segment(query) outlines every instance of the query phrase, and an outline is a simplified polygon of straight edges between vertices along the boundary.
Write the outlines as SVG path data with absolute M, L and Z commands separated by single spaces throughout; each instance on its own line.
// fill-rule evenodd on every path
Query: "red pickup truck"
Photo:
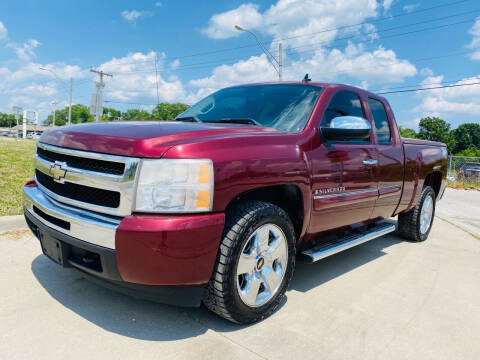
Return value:
M 335 84 L 299 82 L 244 85 L 223 89 L 203 99 L 172 121 L 94 123 L 55 128 L 44 133 L 39 140 L 35 156 L 35 178 L 24 185 L 24 213 L 31 230 L 39 239 L 44 253 L 61 266 L 72 268 L 93 281 L 131 295 L 165 303 L 197 307 L 203 302 L 208 309 L 233 322 L 250 323 L 266 317 L 276 309 L 288 287 L 297 260 L 313 262 L 393 231 L 412 241 L 425 241 L 432 226 L 436 203 L 443 195 L 447 170 L 447 149 L 442 143 L 401 138 L 390 106 L 384 98 L 358 88 Z M 387 219 L 398 215 L 398 222 Z

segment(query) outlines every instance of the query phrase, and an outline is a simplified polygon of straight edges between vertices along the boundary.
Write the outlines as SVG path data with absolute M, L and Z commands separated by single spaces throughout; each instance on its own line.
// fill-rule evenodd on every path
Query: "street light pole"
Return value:
M 68 121 L 67 124 L 70 125 L 71 125 L 71 119 L 72 101 L 73 83 L 73 79 L 74 78 L 70 77 L 69 100 Z M 43 67 L 39 67 L 40 70 L 47 71 L 51 73 L 57 80 L 62 81 L 56 74 L 53 70 Z
M 259 46 L 265 54 L 266 55 L 268 60 L 274 68 L 277 73 L 279 77 L 279 80 L 282 81 L 283 59 L 282 49 L 282 45 L 280 42 L 279 47 L 279 60 L 276 59 L 270 52 L 259 38 L 253 32 L 238 25 L 233 26 L 236 30 L 246 32 L 252 35 L 256 41 Z M 276 63 L 277 65 L 274 64 Z
M 68 125 L 71 125 L 71 121 L 72 103 L 72 95 L 73 81 L 72 77 L 70 77 L 70 81 L 69 96 L 69 101 L 68 118 Z
M 55 127 L 56 111 L 56 105 L 59 103 L 56 101 L 52 101 L 51 103 L 53 110 L 53 127 Z

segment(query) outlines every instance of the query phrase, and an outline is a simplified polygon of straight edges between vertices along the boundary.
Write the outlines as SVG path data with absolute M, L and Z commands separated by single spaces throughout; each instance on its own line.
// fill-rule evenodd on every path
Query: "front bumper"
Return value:
M 66 267 L 71 267 L 79 271 L 86 277 L 105 286 L 130 295 L 164 303 L 183 306 L 198 306 L 201 301 L 204 285 L 209 281 L 216 258 L 225 218 L 223 213 L 199 215 L 133 215 L 123 218 L 118 218 L 97 214 L 61 204 L 47 196 L 37 187 L 24 187 L 24 209 L 25 217 L 32 231 L 42 243 L 57 244 L 61 260 L 56 262 Z

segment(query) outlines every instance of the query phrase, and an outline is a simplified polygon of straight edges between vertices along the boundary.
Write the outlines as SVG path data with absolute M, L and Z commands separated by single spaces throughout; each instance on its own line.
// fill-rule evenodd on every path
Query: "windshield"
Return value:
M 178 118 L 194 118 L 204 122 L 228 122 L 247 123 L 276 128 L 281 131 L 294 133 L 303 130 L 312 112 L 322 88 L 310 85 L 288 84 L 260 85 L 226 88 L 214 93 L 203 99 L 178 116 Z

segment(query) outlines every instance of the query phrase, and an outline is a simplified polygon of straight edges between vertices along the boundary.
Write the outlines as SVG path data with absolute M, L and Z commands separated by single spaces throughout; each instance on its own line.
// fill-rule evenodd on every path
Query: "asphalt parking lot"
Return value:
M 394 234 L 374 240 L 311 265 L 299 264 L 291 286 L 280 310 L 263 322 L 249 326 L 238 326 L 227 322 L 203 309 L 185 309 L 160 305 L 124 296 L 89 283 L 74 273 L 56 266 L 41 254 L 40 246 L 30 233 L 17 224 L 17 230 L 9 230 L 0 219 L 0 290 L 2 297 L 0 305 L 0 355 L 2 359 L 84 359 L 88 358 L 119 359 L 203 359 L 386 359 L 480 359 L 480 239 L 475 237 L 475 226 L 465 228 L 467 224 L 480 222 L 480 192 L 465 192 L 460 195 L 449 189 L 444 201 L 440 202 L 432 231 L 427 242 L 417 244 L 403 241 Z M 469 212 L 462 205 L 453 210 L 450 203 L 466 194 L 469 201 Z

